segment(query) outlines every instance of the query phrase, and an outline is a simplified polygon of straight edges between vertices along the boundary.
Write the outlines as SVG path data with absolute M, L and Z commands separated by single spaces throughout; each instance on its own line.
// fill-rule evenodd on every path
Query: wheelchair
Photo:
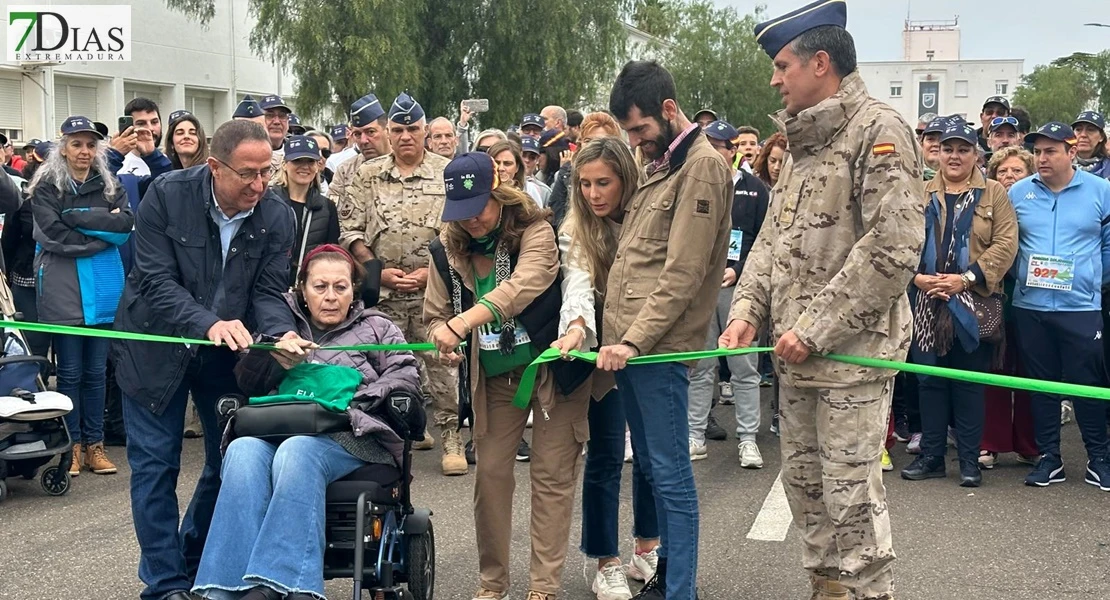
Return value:
M 353 600 L 361 600 L 364 590 L 375 600 L 433 600 L 435 572 L 435 543 L 430 509 L 413 507 L 410 492 L 413 441 L 423 439 L 424 424 L 411 425 L 410 416 L 423 421 L 423 404 L 419 396 L 406 393 L 396 393 L 388 398 L 392 424 L 405 441 L 401 469 L 388 465 L 376 464 L 364 465 L 326 488 L 324 579 L 353 579 Z M 241 396 L 224 396 L 217 405 L 221 418 L 228 420 L 247 400 Z

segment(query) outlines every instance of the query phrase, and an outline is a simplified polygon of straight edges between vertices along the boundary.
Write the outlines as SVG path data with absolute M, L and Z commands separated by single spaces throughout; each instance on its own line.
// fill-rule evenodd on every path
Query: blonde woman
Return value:
M 319 175 L 322 162 L 321 149 L 317 139 L 307 136 L 289 136 L 284 143 L 284 155 L 281 169 L 278 173 L 273 190 L 292 207 L 296 218 L 296 232 L 291 263 L 290 286 L 296 281 L 298 268 L 304 256 L 314 248 L 324 244 L 338 244 L 340 233 L 336 205 L 321 192 Z

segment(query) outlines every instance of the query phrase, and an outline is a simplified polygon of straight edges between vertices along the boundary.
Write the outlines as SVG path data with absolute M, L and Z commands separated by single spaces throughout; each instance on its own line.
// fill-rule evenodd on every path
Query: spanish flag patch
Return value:
M 881 143 L 873 146 L 872 154 L 875 156 L 891 154 L 896 152 L 895 145 L 892 143 Z

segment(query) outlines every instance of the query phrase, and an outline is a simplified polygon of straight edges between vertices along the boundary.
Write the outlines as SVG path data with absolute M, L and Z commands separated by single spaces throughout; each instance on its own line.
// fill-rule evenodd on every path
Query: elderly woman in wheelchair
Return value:
M 416 396 L 419 386 L 416 358 L 409 352 L 355 352 L 315 349 L 319 346 L 406 343 L 400 331 L 382 312 L 366 309 L 355 295 L 366 272 L 341 248 L 327 244 L 312 251 L 304 260 L 297 278 L 297 288 L 286 297 L 298 323 L 299 338 L 290 336 L 277 342 L 278 352 L 254 351 L 242 357 L 236 369 L 240 387 L 249 396 L 262 396 L 274 390 L 300 397 L 336 395 L 346 374 L 354 391 L 345 413 L 329 411 L 347 423 L 340 432 L 289 436 L 277 446 L 267 437 L 236 437 L 227 447 L 223 462 L 222 485 L 192 593 L 214 600 L 293 600 L 324 599 L 325 491 L 328 485 L 369 464 L 402 468 L 404 444 L 395 416 L 390 414 L 387 398 L 402 391 Z M 250 406 L 239 410 L 231 419 L 246 415 L 256 405 L 253 398 Z M 320 404 L 302 402 L 294 408 L 316 407 Z M 323 364 L 324 373 L 312 373 L 311 367 Z M 338 364 L 340 373 L 326 372 Z M 342 399 L 316 397 L 333 403 Z M 233 421 L 228 432 L 237 428 Z

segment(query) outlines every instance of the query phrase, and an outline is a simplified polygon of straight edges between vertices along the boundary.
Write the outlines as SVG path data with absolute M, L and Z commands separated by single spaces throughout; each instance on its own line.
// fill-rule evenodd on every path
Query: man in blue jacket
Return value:
M 1101 288 L 1110 282 L 1110 182 L 1072 166 L 1077 153 L 1075 132 L 1065 123 L 1050 122 L 1025 138 L 1033 144 L 1037 173 L 1014 184 L 1008 192 L 1019 222 L 1019 251 L 1013 269 L 1017 284 L 1014 291 L 1013 312 L 1022 359 L 1032 378 L 1098 386 L 1106 385 L 1101 307 Z M 1043 487 L 1066 480 L 1060 453 L 1060 397 L 1036 392 L 1032 396 L 1035 437 L 1042 459 L 1025 480 L 1026 485 Z M 1110 465 L 1108 461 L 1107 404 L 1101 401 L 1075 398 L 1074 409 L 1088 455 L 1085 482 L 1110 492 Z
M 142 600 L 188 600 L 218 494 L 221 459 L 215 407 L 218 397 L 239 391 L 233 373 L 237 351 L 252 343 L 252 333 L 295 337 L 293 317 L 281 296 L 288 286 L 289 260 L 295 228 L 292 210 L 266 188 L 271 172 L 271 146 L 266 131 L 256 123 L 241 120 L 224 123 L 215 131 L 207 164 L 162 175 L 148 187 L 137 215 L 133 261 L 115 321 L 117 330 L 211 340 L 215 347 L 120 340 L 112 345 L 117 381 L 123 391 L 133 519 L 141 554 L 138 574 L 145 584 Z M 191 391 L 204 430 L 205 466 L 179 531 L 176 491 L 187 397 Z

